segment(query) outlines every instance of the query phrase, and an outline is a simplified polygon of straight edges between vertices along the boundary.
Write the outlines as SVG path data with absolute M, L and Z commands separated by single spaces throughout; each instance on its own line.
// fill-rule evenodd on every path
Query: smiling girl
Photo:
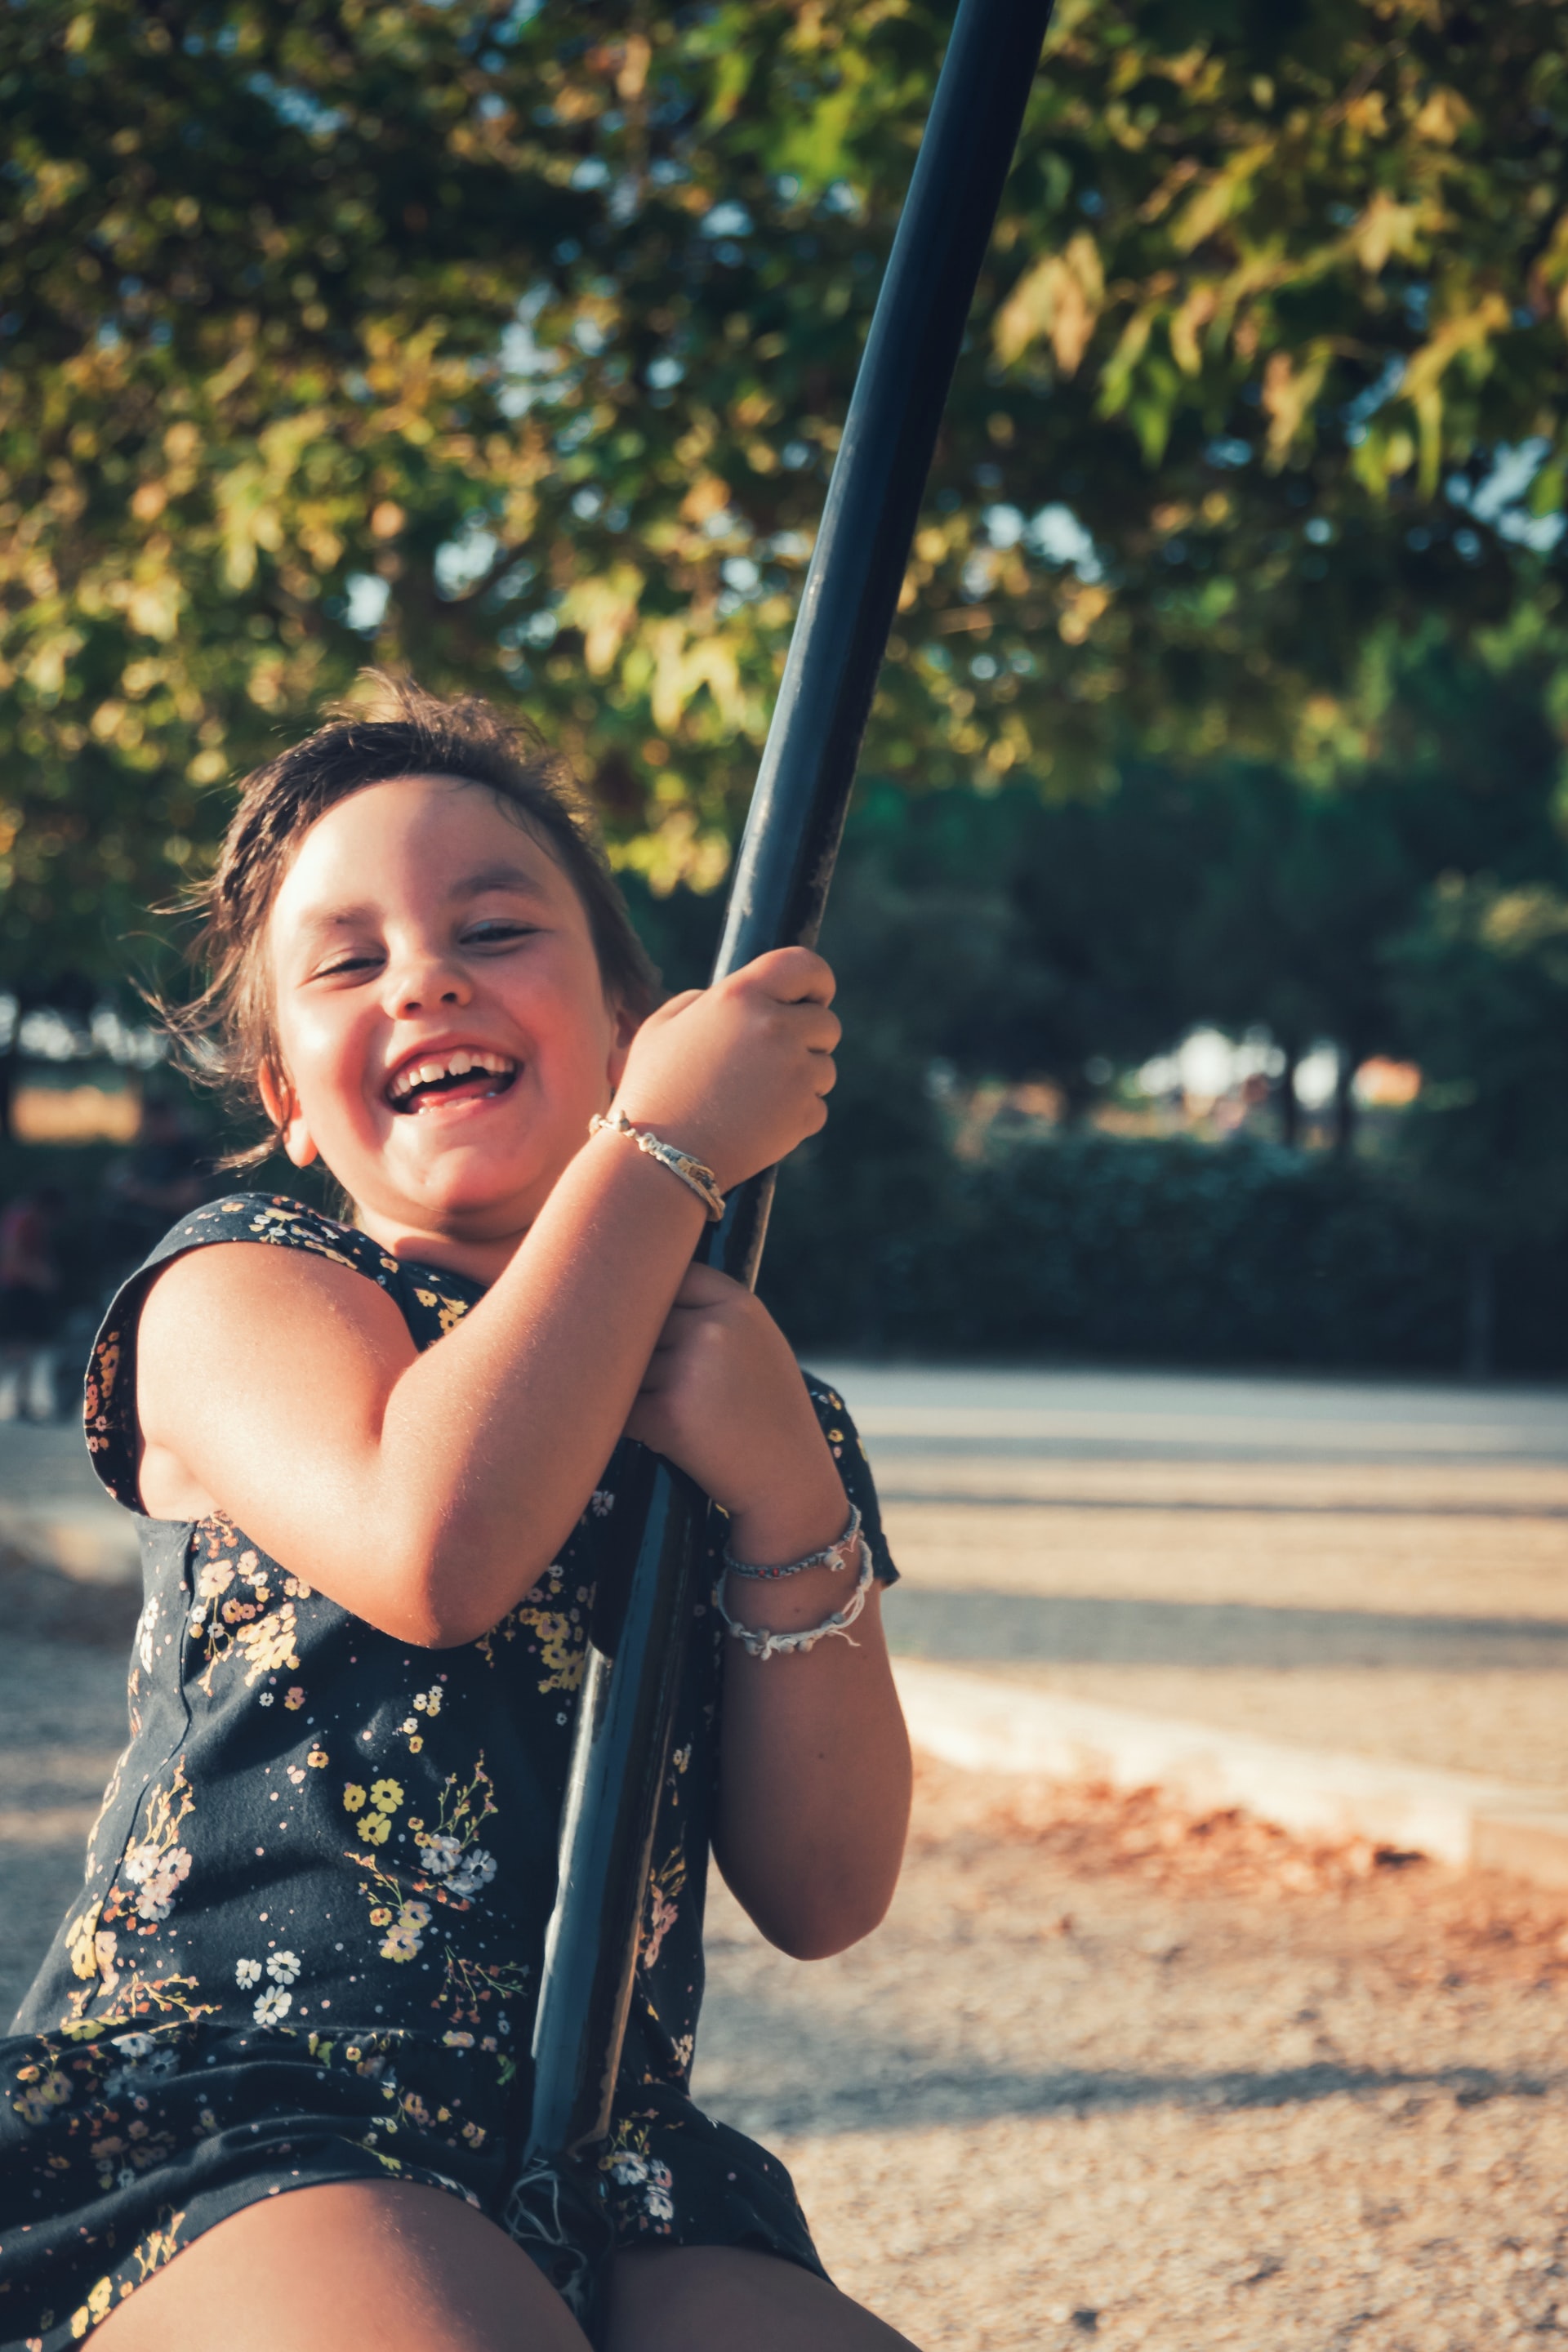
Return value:
M 89 1845 L 86 1885 L 0 2053 L 0 2341 L 42 2352 L 93 2336 L 108 2351 L 562 2352 L 593 2339 L 620 2351 L 874 2352 L 904 2341 L 828 2284 L 783 2168 L 690 2100 L 708 1848 L 763 1935 L 803 1959 L 840 1951 L 874 1927 L 892 1896 L 907 1819 L 910 1759 L 879 1622 L 879 1586 L 892 1577 L 868 1473 L 840 1399 L 802 1375 L 770 1316 L 749 1292 L 690 1261 L 713 1199 L 822 1127 L 838 1032 L 826 965 L 793 949 L 663 1005 L 591 830 L 558 765 L 487 709 L 396 688 L 375 715 L 339 718 L 248 780 L 206 898 L 207 989 L 181 1024 L 221 1075 L 259 1104 L 295 1165 L 325 1164 L 353 1209 L 341 1223 L 281 1197 L 240 1193 L 184 1217 L 115 1298 L 87 1384 L 89 1443 L 100 1476 L 141 1521 L 146 1595 L 130 1675 L 131 1732 Z M 530 2095 L 529 2052 L 576 1687 L 596 1585 L 626 1550 L 616 1504 L 637 1444 L 672 1459 L 711 1496 L 714 1553 L 693 1622 L 603 2189 L 617 2250 L 576 2317 L 506 2226 Z

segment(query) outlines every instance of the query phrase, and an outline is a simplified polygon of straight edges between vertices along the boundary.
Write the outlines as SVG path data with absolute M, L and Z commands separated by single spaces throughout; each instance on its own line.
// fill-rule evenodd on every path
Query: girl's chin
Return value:
M 567 1162 L 541 1150 L 537 1139 L 447 1129 L 411 1140 L 414 1146 L 393 1154 L 379 1164 L 374 1182 L 363 1190 L 384 1199 L 399 1196 L 427 1217 L 437 1213 L 466 1219 L 521 1212 L 531 1220 Z

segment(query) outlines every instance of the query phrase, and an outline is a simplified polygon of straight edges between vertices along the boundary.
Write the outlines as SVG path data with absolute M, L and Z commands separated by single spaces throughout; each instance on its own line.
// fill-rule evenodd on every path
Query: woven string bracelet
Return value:
M 724 1569 L 743 1578 L 771 1580 L 788 1578 L 817 1567 L 825 1567 L 836 1574 L 850 1567 L 862 1525 L 862 1516 L 858 1507 L 851 1502 L 849 1520 L 844 1533 L 833 1544 L 794 1561 L 776 1566 L 755 1565 L 738 1560 L 726 1544 L 722 1553 Z
M 826 1637 L 842 1637 L 857 1647 L 847 1630 L 862 1613 L 875 1570 L 869 1547 L 861 1542 L 862 1566 L 855 1590 L 842 1610 L 836 1612 L 816 1625 L 791 1633 L 775 1633 L 742 1625 L 730 1616 L 722 1599 L 723 1571 L 713 1587 L 712 1602 L 724 1626 L 752 1656 L 764 1660 L 776 1655 L 808 1652 Z
M 635 1141 L 638 1149 L 668 1170 L 702 1201 L 710 1222 L 717 1222 L 723 1217 L 725 1203 L 712 1169 L 645 1129 L 637 1128 L 619 1109 L 593 1117 L 588 1129 L 591 1137 L 608 1130 Z

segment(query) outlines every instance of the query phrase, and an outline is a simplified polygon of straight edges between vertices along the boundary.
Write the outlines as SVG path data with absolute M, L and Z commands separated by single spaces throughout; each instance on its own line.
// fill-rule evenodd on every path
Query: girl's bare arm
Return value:
M 174 1261 L 153 1286 L 139 1324 L 137 1380 L 146 1506 L 178 1517 L 219 1507 L 286 1567 L 385 1632 L 432 1647 L 475 1639 L 528 1591 L 570 1531 L 620 1433 L 704 1221 L 701 1204 L 666 1171 L 618 1139 L 599 1138 L 571 1161 L 510 1264 L 478 1307 L 435 1348 L 417 1355 L 394 1304 L 361 1276 L 323 1260 L 249 1244 L 207 1248 Z M 826 1006 L 832 982 L 818 960 L 792 950 L 655 1017 L 638 1036 L 617 1098 L 631 1118 L 710 1162 L 726 1185 L 770 1161 L 820 1126 L 837 1024 Z
M 888 1658 L 877 1586 L 848 1638 L 830 1636 L 805 1652 L 759 1659 L 727 1639 L 717 1855 L 728 1883 L 764 1935 L 796 1958 L 826 1958 L 866 1936 L 883 1917 L 896 1885 L 908 1823 L 911 1770 L 908 1740 Z M 629 1423 L 632 1433 L 680 1464 L 730 1512 L 730 1548 L 740 1559 L 773 1566 L 807 1556 L 843 1534 L 849 1508 L 838 1470 L 786 1341 L 755 1297 L 710 1270 L 693 1267 L 685 1278 Z M 819 1624 L 847 1601 L 854 1572 L 818 1568 L 780 1580 L 728 1579 L 725 1593 L 732 1617 L 784 1633 Z

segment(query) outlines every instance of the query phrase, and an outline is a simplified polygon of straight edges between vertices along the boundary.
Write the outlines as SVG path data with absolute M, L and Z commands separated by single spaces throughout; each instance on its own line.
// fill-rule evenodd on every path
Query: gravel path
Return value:
M 1363 1849 L 1318 1851 L 1235 1816 L 1193 1822 L 1148 1798 L 994 1784 L 935 1767 L 924 1771 L 910 1864 L 889 1923 L 867 1945 L 834 1962 L 802 1968 L 769 1949 L 716 1886 L 699 2092 L 710 2105 L 778 2148 L 792 2167 L 833 2273 L 928 2352 L 1096 2345 L 1141 2352 L 1479 2352 L 1522 2338 L 1568 2336 L 1568 1903 Z M 123 1728 L 123 1596 L 85 1591 L 13 1561 L 0 1587 L 0 2000 L 14 2001 L 75 1889 L 87 1823 Z
M 1355 1851 L 1316 1851 L 1235 1816 L 1195 1824 L 1148 1800 L 1049 1789 L 1012 1793 L 934 1768 L 924 1772 L 911 1859 L 889 1922 L 870 1943 L 839 1960 L 802 1969 L 767 1949 L 727 1898 L 716 1902 L 699 2091 L 716 2109 L 773 2144 L 791 2165 L 834 2275 L 921 2346 L 973 2352 L 1094 2342 L 1116 2352 L 1301 2347 L 1319 2352 L 1476 2352 L 1527 2336 L 1568 2336 L 1568 1942 L 1564 1908 L 1507 1885 Z

